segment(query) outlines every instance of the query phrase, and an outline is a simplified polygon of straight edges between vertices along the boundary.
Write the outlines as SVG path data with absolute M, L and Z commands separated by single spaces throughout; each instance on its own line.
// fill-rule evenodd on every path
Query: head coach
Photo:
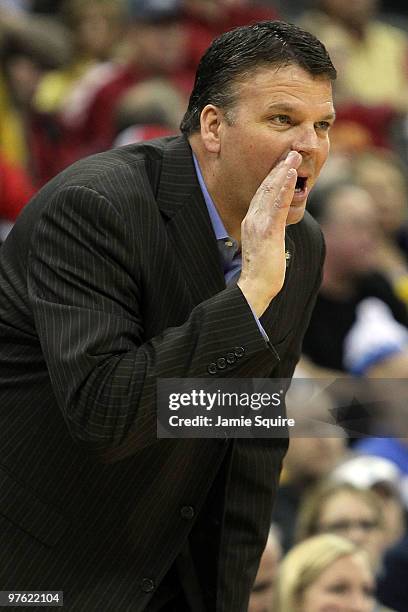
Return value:
M 329 128 L 334 119 L 331 84 L 337 74 L 323 46 L 310 34 L 283 22 L 263 22 L 228 32 L 215 40 L 201 60 L 180 135 L 120 148 L 79 161 L 47 184 L 24 210 L 0 251 L 0 589 L 5 590 L 64 590 L 64 610 L 83 612 L 199 611 L 244 612 L 268 533 L 272 504 L 287 441 L 272 439 L 156 439 L 156 380 L 166 377 L 292 377 L 320 281 L 324 249 L 320 229 L 305 210 L 307 197 L 329 152 Z

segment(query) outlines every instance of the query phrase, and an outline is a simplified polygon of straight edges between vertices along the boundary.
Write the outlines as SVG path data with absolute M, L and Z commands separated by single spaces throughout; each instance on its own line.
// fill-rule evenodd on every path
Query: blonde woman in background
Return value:
M 273 612 L 334 612 L 372 612 L 386 609 L 377 607 L 374 598 L 374 577 L 368 557 L 364 551 L 349 540 L 333 534 L 322 534 L 308 539 L 295 546 L 286 556 L 281 565 L 276 592 L 276 599 L 273 606 Z
M 317 487 L 305 497 L 299 510 L 295 536 L 296 541 L 302 541 L 312 536 L 322 533 L 331 533 L 348 539 L 366 551 L 372 565 L 373 570 L 377 571 L 380 566 L 383 554 L 388 543 L 386 538 L 384 516 L 380 498 L 374 491 L 356 487 L 350 483 L 324 482 Z

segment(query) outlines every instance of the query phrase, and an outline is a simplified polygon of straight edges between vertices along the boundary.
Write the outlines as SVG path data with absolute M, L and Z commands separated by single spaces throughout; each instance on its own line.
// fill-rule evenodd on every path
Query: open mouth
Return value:
M 300 193 L 304 192 L 306 187 L 307 181 L 307 177 L 303 177 L 299 176 L 298 177 L 296 182 L 295 193 Z

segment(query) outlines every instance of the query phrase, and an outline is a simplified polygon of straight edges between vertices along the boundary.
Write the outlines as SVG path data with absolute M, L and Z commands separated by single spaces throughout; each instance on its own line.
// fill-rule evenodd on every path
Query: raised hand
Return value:
M 275 166 L 265 178 L 255 193 L 241 227 L 242 259 L 242 269 L 240 277 L 237 283 L 256 315 L 261 316 L 268 306 L 270 302 L 280 291 L 284 282 L 286 266 L 285 255 L 285 233 L 286 223 L 290 207 L 294 194 L 297 177 L 297 171 L 302 161 L 302 156 L 295 151 L 290 151 L 285 159 Z

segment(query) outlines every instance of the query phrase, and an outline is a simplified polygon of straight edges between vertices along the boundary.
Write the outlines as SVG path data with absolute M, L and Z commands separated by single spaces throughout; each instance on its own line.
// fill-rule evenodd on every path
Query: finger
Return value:
M 279 165 L 274 167 L 266 177 L 264 182 L 268 182 L 268 178 L 271 177 L 272 179 L 276 176 L 280 183 L 281 187 L 286 181 L 288 173 L 291 169 L 297 170 L 302 162 L 302 156 L 298 152 L 294 151 L 289 151 L 288 155 L 285 158 Z
M 288 173 L 290 169 L 297 169 L 300 165 L 302 161 L 302 157 L 297 151 L 290 151 L 286 157 L 278 164 L 272 168 L 259 187 L 256 194 L 260 200 L 264 200 L 264 196 L 269 196 L 272 198 L 277 197 L 281 189 L 287 181 L 288 177 Z
M 280 211 L 286 211 L 285 217 L 287 216 L 294 194 L 296 186 L 297 178 L 297 172 L 295 168 L 290 168 L 287 172 L 285 179 L 281 188 L 275 199 L 271 203 L 270 210 L 272 214 L 280 214 Z
M 280 235 L 282 231 L 285 231 L 287 219 L 295 190 L 297 178 L 297 173 L 294 168 L 290 168 L 287 173 L 285 181 L 281 188 L 279 193 L 276 198 L 270 200 L 266 206 L 266 209 L 269 214 L 270 226 L 272 233 L 276 232 Z
M 293 199 L 296 186 L 297 176 L 297 172 L 293 167 L 288 169 L 278 191 L 275 184 L 271 187 L 266 183 L 263 187 L 259 196 L 259 209 L 261 209 L 273 219 L 272 227 L 277 227 L 286 222 L 287 216 Z
M 268 175 L 265 178 L 266 181 L 268 177 L 277 176 L 284 179 L 288 170 L 292 168 L 294 169 L 298 169 L 302 161 L 302 155 L 297 152 L 298 151 L 290 150 L 284 159 L 272 168 Z
M 300 165 L 302 161 L 302 155 L 296 151 L 292 150 L 291 149 L 285 159 L 285 162 L 291 167 L 295 169 L 297 169 Z

